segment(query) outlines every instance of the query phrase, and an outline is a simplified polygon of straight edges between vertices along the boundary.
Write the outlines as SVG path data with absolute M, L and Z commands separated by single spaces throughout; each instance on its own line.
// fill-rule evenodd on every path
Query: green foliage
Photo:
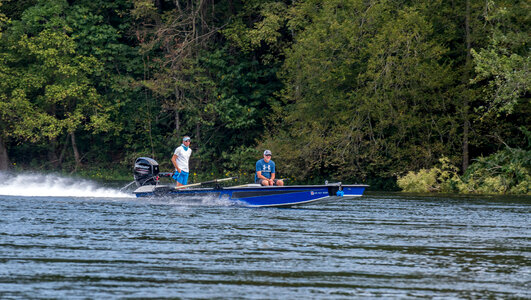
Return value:
M 397 184 L 403 191 L 408 192 L 424 193 L 431 192 L 438 192 L 449 193 L 457 191 L 457 186 L 462 183 L 457 173 L 458 168 L 450 164 L 448 158 L 444 157 L 439 160 L 440 165 L 429 169 L 422 169 L 417 172 L 410 171 L 405 175 L 397 179 Z
M 0 107 L 2 107 L 2 132 L 11 142 L 20 143 L 48 142 L 49 152 L 68 159 L 70 154 L 63 155 L 68 141 L 61 137 L 74 132 L 78 133 L 78 146 L 82 151 L 91 149 L 94 142 L 93 134 L 98 134 L 99 144 L 113 145 L 116 140 L 106 133 L 118 134 L 123 128 L 122 113 L 128 98 L 135 91 L 127 88 L 130 80 L 127 74 L 138 61 L 126 57 L 132 53 L 131 48 L 120 43 L 118 31 L 103 21 L 114 19 L 104 8 L 111 8 L 113 12 L 120 13 L 120 8 L 126 1 L 117 1 L 110 5 L 104 1 L 76 1 L 76 5 L 70 5 L 65 1 L 36 1 L 31 6 L 23 10 L 19 19 L 13 21 L 3 37 L 0 46 L 1 67 L 5 70 L 0 76 L 3 81 L 0 85 Z M 85 158 L 89 159 L 101 152 L 101 148 L 92 153 L 84 154 Z M 56 160 L 55 166 L 59 167 L 61 160 Z M 98 13 L 106 14 L 106 19 Z
M 447 112 L 454 105 L 445 92 L 453 75 L 448 66 L 441 62 L 446 50 L 441 44 L 431 38 L 433 34 L 432 26 L 417 8 L 385 1 L 376 3 L 367 3 L 363 1 L 335 1 L 317 2 L 310 1 L 297 4 L 290 10 L 293 20 L 287 23 L 296 30 L 294 45 L 286 51 L 286 59 L 281 72 L 285 87 L 282 96 L 285 106 L 276 111 L 280 130 L 263 143 L 263 147 L 270 147 L 278 153 L 290 176 L 310 177 L 319 174 L 345 179 L 349 178 L 390 177 L 404 169 L 417 169 L 431 164 L 433 157 L 450 153 L 445 141 L 456 139 L 455 126 Z
M 265 45 L 270 46 L 269 54 L 265 54 L 267 61 L 274 60 L 272 53 L 279 52 L 287 45 L 283 42 L 283 38 L 282 30 L 286 27 L 289 16 L 288 6 L 284 3 L 280 1 L 249 1 L 244 7 L 237 17 L 234 22 L 230 23 L 222 32 L 232 43 L 244 52 L 249 52 L 260 48 Z M 259 21 L 249 24 L 251 19 L 256 15 L 258 10 L 260 17 Z
M 419 193 L 432 192 L 452 192 L 486 194 L 518 194 L 531 195 L 531 151 L 527 150 L 506 148 L 487 157 L 479 157 L 472 163 L 463 176 L 458 176 L 456 167 L 449 164 L 447 157 L 440 160 L 441 166 L 437 166 L 430 169 L 423 169 L 417 172 L 409 172 L 404 176 L 398 178 L 397 183 L 400 188 L 406 192 L 415 192 Z
M 68 35 L 73 31 L 62 15 L 67 2 L 59 1 L 49 1 L 26 10 L 22 15 L 22 19 L 15 21 L 5 35 L 5 46 L 3 56 L 3 64 L 7 69 L 2 78 L 3 82 L 0 87 L 0 95 L 3 119 L 8 130 L 7 136 L 17 139 L 32 141 L 54 138 L 64 131 L 73 132 L 82 127 L 87 129 L 102 128 L 104 116 L 99 108 L 100 97 L 88 77 L 100 68 L 99 62 L 92 57 L 76 54 L 76 42 Z
M 417 172 L 410 171 L 408 174 L 402 177 L 398 178 L 397 183 L 402 190 L 406 192 L 411 192 L 422 193 L 429 192 L 434 190 L 437 184 L 437 177 L 438 169 L 433 168 L 428 170 L 426 169 L 422 169 Z
M 256 160 L 257 162 L 257 157 L 260 157 L 260 153 L 255 149 L 250 147 L 240 146 L 232 151 L 231 153 L 223 152 L 222 157 L 224 159 L 223 168 L 225 170 L 233 170 L 241 173 L 246 172 L 250 174 L 254 174 L 255 166 Z
M 1 8 L 3 4 L 3 2 L 4 1 L 0 0 L 0 38 L 1 38 L 4 27 L 8 24 L 9 20 L 9 18 L 3 13 L 2 12 Z
M 480 112 L 513 113 L 516 105 L 520 103 L 529 106 L 531 102 L 528 96 L 531 91 L 531 75 L 530 71 L 531 63 L 529 26 L 531 22 L 529 12 L 531 8 L 530 4 L 522 0 L 515 3 L 503 3 L 497 7 L 493 1 L 489 1 L 488 10 L 492 11 L 486 17 L 486 21 L 491 22 L 493 27 L 490 40 L 488 46 L 477 51 L 472 51 L 474 58 L 476 75 L 475 82 L 484 80 L 488 81 L 488 92 L 487 107 L 479 106 Z
M 275 77 L 275 68 L 265 68 L 259 61 L 248 54 L 241 52 L 229 47 L 225 47 L 214 51 L 202 54 L 199 61 L 202 66 L 208 71 L 206 75 L 212 82 L 209 88 L 210 94 L 207 95 L 207 100 L 201 103 L 197 111 L 190 111 L 188 118 L 195 116 L 200 119 L 203 137 L 209 137 L 206 141 L 201 143 L 203 146 L 200 152 L 201 165 L 206 169 L 213 168 L 223 171 L 253 170 L 255 162 L 249 170 L 243 157 L 249 158 L 254 150 L 255 141 L 268 127 L 269 122 L 268 117 L 272 106 L 276 103 L 273 94 L 280 86 Z M 257 156 L 249 160 L 255 161 Z
M 531 151 L 527 150 L 507 148 L 507 149 L 499 151 L 489 156 L 477 158 L 462 177 L 464 182 L 459 188 L 461 192 L 468 193 L 503 194 L 531 194 Z
M 78 176 L 86 178 L 90 178 L 95 180 L 99 180 L 107 182 L 112 181 L 131 181 L 131 168 L 129 167 L 117 165 L 112 168 L 106 168 L 102 165 L 91 165 L 93 166 L 86 167 L 81 170 L 77 173 Z M 69 175 L 68 173 L 64 175 Z

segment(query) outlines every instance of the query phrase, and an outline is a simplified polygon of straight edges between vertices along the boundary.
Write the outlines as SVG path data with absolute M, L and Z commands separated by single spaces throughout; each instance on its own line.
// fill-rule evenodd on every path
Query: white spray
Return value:
M 99 197 L 126 198 L 135 196 L 128 193 L 122 192 L 116 189 L 101 187 L 96 183 L 88 180 L 72 178 L 51 174 L 25 173 L 8 173 L 0 172 L 0 195 L 21 196 L 47 196 L 70 197 Z

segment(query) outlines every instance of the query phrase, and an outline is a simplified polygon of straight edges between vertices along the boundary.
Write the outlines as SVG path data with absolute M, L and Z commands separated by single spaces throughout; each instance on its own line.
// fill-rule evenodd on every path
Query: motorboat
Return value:
M 319 185 L 262 186 L 258 184 L 247 184 L 231 186 L 222 186 L 222 183 L 234 182 L 237 178 L 231 177 L 190 184 L 178 187 L 172 184 L 161 184 L 160 179 L 164 177 L 171 177 L 172 173 L 159 173 L 159 165 L 153 158 L 141 157 L 135 161 L 134 176 L 137 187 L 133 193 L 138 197 L 173 197 L 181 199 L 194 199 L 206 197 L 228 201 L 238 206 L 257 207 L 288 207 L 330 201 L 346 200 L 362 196 L 364 191 L 368 186 L 363 184 L 344 184 L 340 182 L 330 183 Z

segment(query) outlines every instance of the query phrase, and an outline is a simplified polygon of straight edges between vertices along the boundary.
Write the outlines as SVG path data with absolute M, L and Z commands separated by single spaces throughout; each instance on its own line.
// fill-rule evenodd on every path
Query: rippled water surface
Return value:
M 0 298 L 113 298 L 136 297 L 318 299 L 448 297 L 459 298 L 514 297 L 531 298 L 531 198 L 414 196 L 370 193 L 358 199 L 292 209 L 234 207 L 206 200 L 196 206 L 167 199 L 139 199 L 122 197 L 0 196 Z

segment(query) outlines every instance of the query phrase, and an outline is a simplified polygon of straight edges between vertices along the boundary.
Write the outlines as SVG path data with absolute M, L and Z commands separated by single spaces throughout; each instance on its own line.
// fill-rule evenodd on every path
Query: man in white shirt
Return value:
M 176 187 L 187 185 L 187 183 L 189 172 L 189 159 L 191 155 L 192 151 L 190 147 L 189 148 L 191 141 L 189 136 L 183 136 L 183 143 L 178 147 L 175 150 L 171 160 L 175 168 L 175 172 L 172 177 L 177 181 Z

